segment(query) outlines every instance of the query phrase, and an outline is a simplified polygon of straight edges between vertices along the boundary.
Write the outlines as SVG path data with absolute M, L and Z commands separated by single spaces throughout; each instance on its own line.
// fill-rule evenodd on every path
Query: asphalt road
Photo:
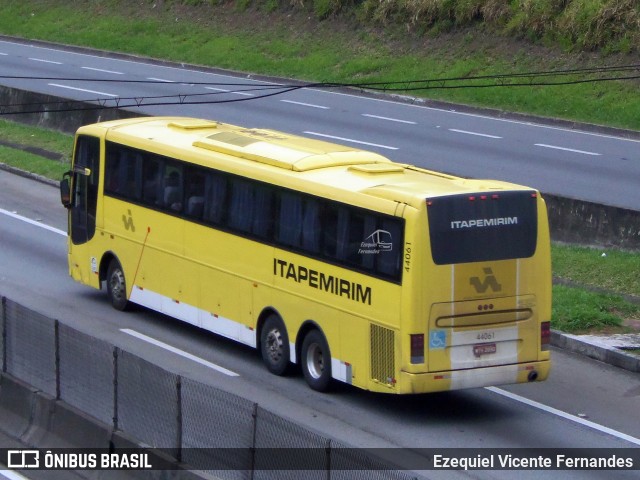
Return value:
M 103 294 L 74 283 L 66 274 L 65 210 L 60 207 L 56 189 L 0 171 L 0 293 L 85 332 L 111 342 L 175 372 L 214 385 L 257 402 L 265 408 L 292 419 L 320 433 L 354 446 L 420 448 L 499 447 L 640 447 L 640 380 L 637 375 L 560 351 L 553 351 L 554 369 L 546 383 L 405 397 L 379 395 L 344 387 L 327 396 L 309 390 L 301 377 L 279 378 L 267 373 L 255 351 L 143 309 L 132 313 L 115 312 Z M 0 79 L 3 84 L 86 100 L 100 98 L 114 103 L 118 97 L 136 97 L 142 105 L 149 96 L 209 93 L 204 99 L 251 98 L 247 102 L 204 105 L 141 106 L 144 113 L 198 116 L 254 127 L 267 127 L 358 146 L 379 152 L 395 160 L 467 176 L 498 178 L 530 185 L 546 192 L 636 209 L 640 206 L 640 151 L 638 141 L 572 130 L 308 88 L 257 100 L 265 91 L 246 79 L 196 71 L 190 68 L 160 66 L 131 60 L 111 59 L 0 40 L 0 68 L 3 75 L 54 77 L 58 80 Z M 447 472 L 428 472 L 430 478 L 513 479 L 513 472 Z M 133 330 L 193 355 L 189 358 L 171 353 L 124 331 Z M 562 478 L 602 478 L 602 472 L 562 472 Z M 234 378 L 194 360 L 194 356 L 239 374 Z M 519 478 L 550 478 L 555 472 L 517 472 Z M 607 473 L 606 478 L 636 478 L 637 472 Z M 153 83 L 111 83 L 103 80 L 135 79 Z M 84 80 L 59 80 L 72 77 Z
M 76 328 L 113 343 L 169 370 L 248 398 L 265 408 L 348 445 L 367 447 L 440 448 L 514 448 L 523 447 L 573 448 L 640 447 L 640 379 L 638 375 L 559 350 L 553 350 L 553 369 L 549 380 L 545 383 L 402 397 L 369 393 L 345 386 L 330 394 L 320 394 L 309 389 L 301 376 L 281 378 L 268 374 L 256 351 L 146 310 L 123 313 L 111 309 L 105 294 L 75 283 L 67 276 L 66 253 L 66 219 L 56 188 L 0 171 L 0 293 Z M 511 471 L 440 472 L 426 472 L 428 478 L 510 479 L 514 477 Z M 125 329 L 134 331 L 188 353 L 191 357 L 173 353 L 130 334 Z M 562 471 L 562 478 L 601 479 L 603 471 Z M 559 472 L 521 471 L 518 476 L 524 479 L 550 478 Z M 636 472 L 607 472 L 607 478 L 638 478 Z M 198 359 L 234 372 L 238 376 L 229 376 Z
M 36 45 L 0 40 L 0 84 L 81 100 L 94 101 L 106 105 L 141 105 L 132 110 L 152 114 L 197 116 L 252 127 L 269 128 L 333 141 L 376 151 L 394 160 L 468 177 L 501 179 L 534 187 L 546 192 L 594 202 L 634 209 L 640 209 L 640 140 L 614 136 L 522 121 L 516 121 L 474 113 L 427 107 L 423 105 L 393 101 L 388 97 L 371 97 L 315 88 L 306 88 L 261 98 L 283 90 L 247 77 L 198 70 L 188 65 L 158 65 L 134 58 L 107 58 L 102 55 L 81 53 L 60 47 Z M 215 103 L 193 105 L 194 101 Z M 166 103 L 160 106 L 149 106 L 158 102 Z

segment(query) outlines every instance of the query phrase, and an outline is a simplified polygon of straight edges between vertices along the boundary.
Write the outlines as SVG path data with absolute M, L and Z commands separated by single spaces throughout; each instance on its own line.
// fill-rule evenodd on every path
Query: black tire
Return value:
M 129 308 L 130 304 L 127 298 L 127 287 L 124 272 L 118 260 L 114 258 L 109 264 L 106 280 L 108 296 L 113 307 L 118 310 L 123 311 L 127 310 Z
M 331 356 L 328 344 L 323 334 L 318 330 L 311 330 L 305 337 L 302 345 L 301 356 L 301 362 L 302 371 L 306 381 L 311 388 L 316 391 L 325 392 L 330 390 L 332 385 Z
M 261 353 L 263 361 L 270 372 L 279 376 L 286 375 L 290 369 L 290 351 L 288 335 L 285 326 L 279 317 L 275 315 L 270 315 L 266 320 L 262 328 L 260 340 Z

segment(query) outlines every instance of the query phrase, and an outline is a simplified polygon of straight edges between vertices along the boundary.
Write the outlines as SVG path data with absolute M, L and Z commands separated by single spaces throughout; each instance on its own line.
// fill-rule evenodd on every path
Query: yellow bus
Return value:
M 76 134 L 72 168 L 61 181 L 62 202 L 69 210 L 69 273 L 74 280 L 98 289 L 105 285 L 113 307 L 124 311 L 132 302 L 259 349 L 268 370 L 280 376 L 299 366 L 310 388 L 326 391 L 335 380 L 373 391 L 406 394 L 545 380 L 549 372 L 551 296 L 550 245 L 545 203 L 535 189 L 497 181 L 464 179 L 398 163 L 374 153 L 269 130 L 243 128 L 208 120 L 179 117 L 149 117 L 100 123 L 81 127 Z

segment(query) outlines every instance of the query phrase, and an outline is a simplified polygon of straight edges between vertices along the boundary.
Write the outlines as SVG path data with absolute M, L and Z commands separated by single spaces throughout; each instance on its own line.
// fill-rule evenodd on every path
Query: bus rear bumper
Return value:
M 537 362 L 470 369 L 452 371 L 425 373 L 415 373 L 401 372 L 397 384 L 397 393 L 401 394 L 434 392 L 520 383 L 527 383 L 546 380 L 550 370 L 550 361 L 546 360 Z

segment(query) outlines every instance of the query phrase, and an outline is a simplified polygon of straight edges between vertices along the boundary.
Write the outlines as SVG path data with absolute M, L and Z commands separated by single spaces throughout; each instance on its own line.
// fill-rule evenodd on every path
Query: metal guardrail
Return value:
M 123 432 L 145 447 L 155 448 L 193 470 L 209 470 L 215 464 L 215 476 L 221 479 L 267 478 L 300 479 L 300 471 L 288 467 L 278 470 L 283 465 L 307 467 L 304 477 L 329 480 L 340 478 L 376 480 L 408 480 L 415 477 L 362 450 L 355 449 L 323 436 L 263 408 L 257 403 L 168 371 L 133 354 L 2 297 L 1 335 L 2 372 L 16 378 L 38 390 L 81 411 L 114 432 Z M 309 460 L 300 457 L 309 454 Z

